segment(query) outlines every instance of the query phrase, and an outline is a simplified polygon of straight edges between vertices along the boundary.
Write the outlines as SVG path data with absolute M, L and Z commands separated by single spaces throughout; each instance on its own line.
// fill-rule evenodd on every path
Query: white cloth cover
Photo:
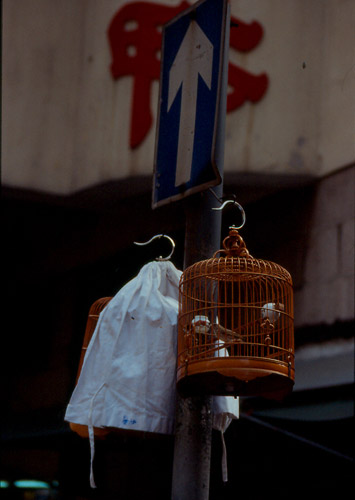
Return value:
M 239 418 L 239 398 L 235 398 L 232 396 L 214 396 L 212 402 L 212 410 L 213 418 L 212 425 L 214 429 L 220 431 L 221 435 L 222 449 L 222 476 L 223 482 L 228 482 L 227 454 L 227 451 L 224 438 L 224 433 L 232 421 L 232 419 L 236 419 Z
M 95 450 L 93 427 L 113 427 L 160 433 L 172 433 L 175 414 L 176 363 L 177 355 L 178 284 L 181 274 L 170 261 L 155 261 L 147 264 L 142 268 L 137 277 L 126 284 L 111 300 L 101 314 L 87 350 L 79 379 L 71 398 L 65 416 L 67 421 L 88 426 L 91 453 L 90 476 L 90 486 L 95 488 L 93 464 Z
M 70 422 L 97 427 L 114 427 L 161 433 L 172 433 L 174 424 L 177 344 L 178 286 L 181 274 L 170 261 L 155 261 L 147 264 L 142 268 L 137 277 L 126 284 L 112 299 L 100 315 L 96 328 L 88 347 L 80 376 L 67 408 L 65 419 Z
M 239 418 L 239 398 L 231 396 L 214 396 L 212 402 L 212 410 L 213 418 L 212 425 L 214 429 L 221 432 L 222 448 L 222 478 L 224 482 L 228 482 L 227 457 L 227 452 L 224 437 L 224 433 L 232 421 L 232 419 L 236 419 Z M 223 348 L 224 342 L 220 340 L 216 343 L 222 356 L 225 357 L 229 355 L 227 349 Z M 218 356 L 217 351 L 215 356 Z
M 220 431 L 224 433 L 234 418 L 235 419 L 239 418 L 239 397 L 234 398 L 233 396 L 214 396 L 213 399 L 212 409 L 213 417 L 213 428 Z
M 232 420 L 239 418 L 239 399 L 232 396 L 214 396 L 213 399 L 212 411 L 213 415 L 213 428 L 220 431 L 221 431 L 223 434 L 230 424 Z M 217 348 L 215 352 L 215 357 L 221 356 L 224 357 L 228 357 L 229 355 L 228 350 L 224 347 L 225 343 L 221 340 L 217 340 L 215 344 Z

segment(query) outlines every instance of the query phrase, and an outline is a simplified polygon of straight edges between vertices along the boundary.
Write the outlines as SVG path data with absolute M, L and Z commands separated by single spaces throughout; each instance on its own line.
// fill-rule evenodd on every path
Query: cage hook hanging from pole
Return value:
M 232 228 L 235 229 L 241 229 L 245 224 L 246 220 L 246 216 L 245 212 L 243 208 L 237 201 L 233 200 L 225 200 L 221 206 L 222 207 L 212 208 L 214 210 L 220 211 L 224 209 L 226 205 L 231 204 L 232 204 L 238 208 L 242 215 L 242 224 L 238 226 L 233 225 L 230 229 Z
M 171 244 L 172 248 L 170 254 L 166 257 L 159 256 L 154 260 L 161 261 L 169 261 L 174 252 L 175 248 L 175 243 L 173 239 L 167 235 L 163 234 L 159 234 L 154 236 L 149 240 L 145 242 L 134 242 L 135 245 L 141 246 L 145 246 L 149 244 L 154 240 L 164 238 L 168 239 Z

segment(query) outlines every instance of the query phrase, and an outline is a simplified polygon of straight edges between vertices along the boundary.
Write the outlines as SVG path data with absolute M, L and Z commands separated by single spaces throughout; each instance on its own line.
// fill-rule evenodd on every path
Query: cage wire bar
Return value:
M 279 265 L 265 260 L 256 259 L 251 256 L 236 228 L 232 227 L 227 238 L 223 242 L 224 250 L 220 250 L 210 259 L 195 263 L 184 271 L 180 281 L 178 331 L 178 369 L 177 373 L 178 389 L 183 396 L 199 394 L 224 395 L 259 395 L 280 399 L 290 392 L 294 383 L 294 354 L 293 297 L 292 280 L 288 271 Z M 218 252 L 224 252 L 223 256 L 217 257 Z

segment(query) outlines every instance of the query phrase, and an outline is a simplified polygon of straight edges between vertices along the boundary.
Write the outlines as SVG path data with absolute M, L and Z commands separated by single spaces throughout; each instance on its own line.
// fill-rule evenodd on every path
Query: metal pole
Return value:
M 177 406 L 174 455 L 172 500 L 207 500 L 209 496 L 211 441 L 212 428 L 211 397 L 197 397 L 183 398 L 178 395 Z M 203 193 L 190 198 L 186 205 L 186 228 L 184 269 L 198 260 L 208 259 L 220 247 L 220 237 L 221 215 L 211 210 L 216 206 L 216 201 L 210 193 Z M 222 192 L 222 185 L 219 185 L 217 195 Z
M 178 395 L 177 402 L 175 441 L 173 471 L 172 500 L 208 500 L 209 496 L 210 466 L 212 430 L 212 414 L 211 409 L 212 397 L 198 397 L 183 398 Z M 189 198 L 185 201 L 186 221 L 184 269 L 197 261 L 209 258 L 220 248 L 221 222 L 221 213 L 212 210 L 216 205 L 216 198 L 210 192 L 203 192 Z M 221 176 L 223 176 L 224 142 L 225 132 L 226 101 L 228 73 L 229 25 L 229 14 L 228 12 L 225 45 L 223 76 L 222 80 L 218 123 L 219 123 L 216 147 L 216 157 Z M 213 189 L 217 197 L 221 198 L 223 191 L 223 182 Z

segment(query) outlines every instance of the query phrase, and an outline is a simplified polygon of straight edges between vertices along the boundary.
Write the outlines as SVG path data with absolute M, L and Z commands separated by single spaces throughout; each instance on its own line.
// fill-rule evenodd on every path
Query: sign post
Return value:
M 164 26 L 158 121 L 154 165 L 153 208 L 184 198 L 186 218 L 184 269 L 199 260 L 209 258 L 220 247 L 221 217 L 220 212 L 212 211 L 216 199 L 205 190 L 213 187 L 216 195 L 221 198 L 222 190 L 226 105 L 230 16 L 228 0 L 201 0 Z M 172 492 L 172 500 L 208 500 L 209 490 L 212 420 L 211 404 L 212 397 L 178 398 L 177 403 Z
M 155 152 L 152 208 L 155 208 L 220 184 L 222 180 L 223 164 L 217 154 L 220 126 L 220 112 L 223 105 L 221 101 L 225 44 L 227 0 L 201 0 L 177 16 L 163 27 L 163 33 L 159 103 Z

